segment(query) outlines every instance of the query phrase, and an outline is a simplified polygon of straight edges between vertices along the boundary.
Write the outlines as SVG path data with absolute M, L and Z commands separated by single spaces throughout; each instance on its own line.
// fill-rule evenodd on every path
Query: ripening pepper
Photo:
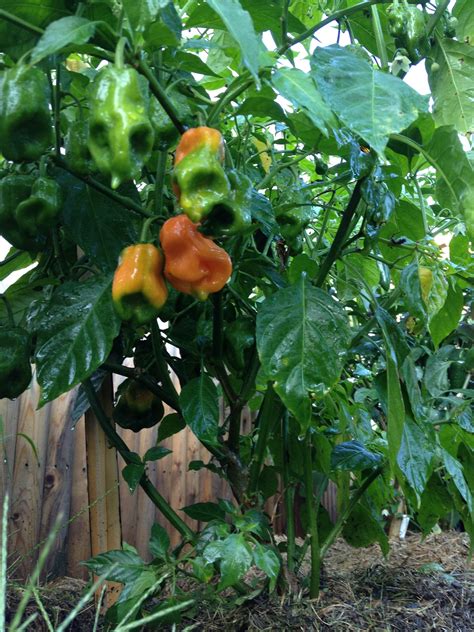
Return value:
M 111 176 L 111 185 L 114 190 L 122 183 L 139 176 L 143 165 L 150 157 L 154 142 L 153 128 L 147 114 L 147 106 L 140 88 L 139 75 L 134 69 L 108 65 L 98 75 L 92 83 L 90 95 L 90 113 L 88 147 L 98 168 L 103 174 Z
M 420 290 L 422 299 L 426 306 L 428 304 L 430 295 L 433 284 L 433 273 L 431 269 L 424 266 L 419 266 L 418 271 L 418 275 L 420 286 Z
M 61 208 L 62 200 L 62 193 L 59 184 L 51 178 L 39 176 L 33 184 L 30 196 L 16 207 L 15 213 L 15 217 L 19 227 L 27 235 L 33 237 L 38 233 L 43 233 L 56 224 L 58 219 L 58 215 Z
M 114 420 L 120 427 L 137 432 L 143 429 L 152 427 L 158 423 L 162 418 L 164 414 L 164 408 L 162 402 L 158 397 L 139 382 L 135 380 L 126 380 L 121 386 L 121 394 L 114 408 L 112 416 Z
M 276 218 L 280 228 L 281 234 L 286 243 L 291 255 L 299 254 L 302 250 L 303 244 L 303 234 L 304 230 L 308 225 L 313 217 L 313 212 L 311 207 L 300 207 L 281 211 Z
M 21 228 L 16 217 L 16 212 L 19 205 L 29 199 L 31 195 L 33 186 L 36 178 L 30 175 L 8 175 L 0 180 L 0 234 L 11 244 L 21 250 L 36 251 L 41 250 L 45 243 L 45 236 L 39 233 L 34 234 Z
M 87 117 L 82 117 L 70 122 L 64 139 L 65 157 L 65 161 L 68 167 L 75 173 L 85 176 L 93 172 L 95 168 L 91 153 L 88 146 L 89 128 L 89 122 Z
M 158 248 L 151 244 L 140 243 L 126 247 L 122 252 L 114 276 L 112 290 L 112 296 L 117 313 L 124 321 L 130 321 L 135 325 L 143 325 L 156 318 L 167 299 L 168 292 L 162 275 L 163 263 L 163 257 Z
M 416 64 L 428 54 L 430 48 L 429 43 L 424 12 L 415 5 L 408 4 L 407 0 L 394 0 L 392 5 L 387 9 L 389 32 L 394 37 L 397 48 L 406 50 L 408 56 L 412 63 Z
M 211 212 L 214 206 L 230 195 L 230 184 L 223 167 L 224 155 L 224 144 L 222 136 L 218 130 L 206 127 L 196 127 L 188 130 L 184 133 L 176 150 L 175 157 L 173 180 L 174 188 L 179 204 L 188 217 L 194 222 L 198 222 Z
M 158 100 L 152 97 L 150 101 L 149 112 L 150 121 L 154 129 L 155 134 L 154 149 L 167 149 L 177 141 L 179 137 L 179 132 L 170 118 Z M 172 89 L 168 92 L 168 96 L 174 108 L 179 120 L 184 123 L 191 117 L 191 110 L 186 97 L 176 89 Z
M 28 161 L 35 161 L 51 147 L 53 139 L 51 113 L 49 107 L 49 100 L 50 90 L 48 80 L 44 72 L 37 68 L 20 65 L 3 72 L 0 77 L 0 151 L 6 159 L 17 162 Z
M 17 327 L 2 327 L 0 330 L 0 398 L 8 398 L 12 399 L 20 396 L 30 383 L 32 375 L 30 361 L 30 353 L 31 347 L 29 334 L 24 329 Z
M 250 179 L 246 176 L 234 170 L 229 170 L 227 175 L 231 188 L 228 196 L 216 203 L 212 208 L 210 212 L 204 219 L 201 224 L 201 229 L 204 234 L 215 235 L 233 235 L 245 232 L 250 229 L 252 220 L 251 212 L 252 196 L 252 187 Z
M 209 294 L 220 291 L 224 286 L 232 272 L 232 264 L 229 255 L 209 238 L 200 233 L 197 226 L 186 215 L 182 214 L 165 221 L 160 232 L 160 240 L 165 258 L 165 266 L 164 273 L 166 278 L 175 289 L 186 294 L 190 294 L 201 300 L 205 300 Z
M 227 324 L 224 329 L 224 355 L 225 361 L 230 370 L 237 374 L 243 373 L 250 359 L 255 342 L 255 323 L 251 318 L 241 317 Z

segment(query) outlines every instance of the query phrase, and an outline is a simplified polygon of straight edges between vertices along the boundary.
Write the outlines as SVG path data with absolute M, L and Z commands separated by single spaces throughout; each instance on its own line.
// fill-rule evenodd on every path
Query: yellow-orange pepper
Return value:
M 175 289 L 184 293 L 193 295 L 200 300 L 205 300 L 210 293 L 215 293 L 222 289 L 232 273 L 232 263 L 228 253 L 211 240 L 198 232 L 198 226 L 189 220 L 187 216 L 183 214 L 165 221 L 160 232 L 160 240 L 165 258 L 165 264 L 164 273 L 166 278 Z
M 168 292 L 162 273 L 163 267 L 163 257 L 159 249 L 153 245 L 141 243 L 129 246 L 122 251 L 117 268 L 114 275 L 112 290 L 113 301 L 117 312 L 123 320 L 130 321 L 136 325 L 142 325 L 157 317 L 161 309 L 167 300 Z

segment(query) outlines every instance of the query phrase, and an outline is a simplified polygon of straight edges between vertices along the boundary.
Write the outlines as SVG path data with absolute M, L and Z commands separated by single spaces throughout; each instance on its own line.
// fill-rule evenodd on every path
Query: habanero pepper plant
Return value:
M 29 385 L 31 360 L 41 389 L 39 407 L 78 385 L 86 395 L 107 437 L 128 463 L 123 473 L 132 489 L 140 484 L 182 538 L 181 545 L 170 551 L 167 533 L 156 524 L 149 542 L 153 560 L 145 564 L 129 546 L 89 560 L 89 569 L 127 585 L 108 618 L 133 617 L 173 604 L 175 614 L 190 606 L 171 577 L 181 572 L 212 592 L 231 587 L 240 595 L 251 590 L 244 577 L 252 565 L 263 571 L 262 586 L 285 590 L 284 564 L 294 573 L 308 549 L 311 557 L 309 595 L 318 595 L 321 560 L 341 533 L 355 548 L 378 542 L 385 554 L 389 546 L 382 514 L 402 497 L 415 527 L 426 534 L 453 509 L 472 539 L 474 532 L 473 320 L 474 167 L 472 160 L 474 57 L 472 18 L 467 2 L 386 0 L 296 0 L 86 1 L 28 2 L 3 1 L 0 10 L 0 234 L 13 246 L 0 266 L 1 279 L 34 263 L 5 293 L 0 304 L 0 373 L 3 397 L 16 397 Z M 135 431 L 155 425 L 169 436 L 187 425 L 210 454 L 205 467 L 227 480 L 235 500 L 186 507 L 185 513 L 207 524 L 196 533 L 150 484 L 143 455 L 129 453 L 112 422 Z M 107 371 L 128 377 L 117 393 L 113 421 L 102 410 L 91 378 Z M 264 503 L 279 492 L 286 521 L 286 540 L 277 547 Z M 338 486 L 338 519 L 333 523 L 320 501 L 330 481 Z M 427 70 L 431 100 L 410 86 Z M 304 546 L 296 546 L 295 503 L 299 505 Z M 253 421 L 249 432 L 242 433 L 241 416 L 249 407 Z M 131 558 L 143 572 L 127 574 L 124 569 Z M 168 451 L 158 444 L 148 456 L 158 459 Z M 163 420 L 163 402 L 176 412 Z M 219 418 L 218 398 L 225 403 L 225 418 Z M 169 377 L 172 368 L 181 388 Z M 132 357 L 135 368 L 122 364 Z

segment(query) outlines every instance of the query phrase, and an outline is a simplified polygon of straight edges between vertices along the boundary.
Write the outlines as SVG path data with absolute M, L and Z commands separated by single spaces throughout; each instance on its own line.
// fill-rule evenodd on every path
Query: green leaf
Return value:
M 146 47 L 151 50 L 165 46 L 172 47 L 178 47 L 181 41 L 182 23 L 172 0 L 167 1 L 169 2 L 163 3 L 157 19 L 151 22 L 146 30 Z M 142 3 L 135 3 L 137 6 Z
M 248 116 L 249 115 L 265 118 L 270 118 L 274 120 L 283 122 L 287 119 L 281 106 L 277 102 L 270 98 L 266 97 L 248 97 L 237 110 L 237 114 Z
M 426 307 L 422 298 L 418 267 L 417 262 L 413 262 L 404 268 L 400 277 L 400 286 L 408 309 L 412 315 L 425 321 L 427 317 Z
M 432 469 L 431 465 L 435 454 L 429 439 L 418 424 L 409 416 L 407 416 L 404 424 L 401 444 L 397 459 L 397 464 L 419 500 L 424 490 L 431 473 Z
M 157 443 L 161 443 L 161 442 L 179 432 L 187 426 L 184 420 L 179 414 L 175 413 L 170 413 L 163 418 L 159 425 L 157 439 Z
M 161 559 L 166 559 L 168 550 L 170 545 L 170 539 L 168 534 L 166 530 L 159 524 L 156 523 L 152 526 L 150 539 L 149 544 L 149 550 L 153 557 Z
M 350 331 L 346 314 L 340 306 L 324 292 L 308 283 L 302 274 L 300 281 L 294 285 L 277 291 L 264 302 L 257 315 L 257 347 L 262 366 L 262 378 L 268 381 L 274 381 L 275 390 L 290 411 L 300 423 L 303 430 L 307 428 L 311 419 L 311 396 L 321 396 L 336 383 L 342 370 L 344 354 L 348 348 L 350 340 Z
M 146 569 L 145 563 L 135 551 L 131 550 L 112 550 L 94 557 L 82 563 L 96 575 L 104 575 L 107 580 L 112 581 L 116 581 L 125 584 L 136 581 Z M 114 569 L 111 568 L 115 565 Z
M 248 12 L 243 10 L 238 0 L 206 0 L 207 4 L 220 16 L 228 31 L 236 41 L 241 50 L 243 59 L 245 64 L 258 83 L 258 73 L 260 66 L 260 57 L 261 53 L 264 48 L 262 42 L 258 39 L 250 16 Z
M 159 446 L 155 446 L 148 449 L 145 454 L 143 458 L 144 461 L 155 461 L 159 460 L 163 458 L 173 451 L 164 447 Z
M 171 0 L 141 0 L 138 2 L 135 0 L 122 0 L 123 8 L 134 29 L 141 31 L 145 30 L 145 27 L 157 20 L 161 10 L 171 3 Z
M 116 268 L 119 255 L 125 246 L 137 243 L 139 235 L 140 217 L 127 208 L 85 184 L 72 176 L 61 174 L 60 182 L 65 196 L 63 208 L 64 225 L 69 237 L 100 267 L 113 272 Z M 132 191 L 136 194 L 134 187 Z
M 467 41 L 472 47 L 474 44 L 474 4 L 469 0 L 457 0 L 453 8 L 452 13 L 458 20 L 458 24 L 456 29 L 457 37 L 460 41 Z
M 54 292 L 51 299 L 39 316 L 36 326 L 37 340 L 35 360 L 37 367 L 37 379 L 41 388 L 40 406 L 57 397 L 88 377 L 103 363 L 110 353 L 113 341 L 118 335 L 120 328 L 120 321 L 114 310 L 111 293 L 111 280 L 109 276 L 98 276 L 87 280 L 78 282 L 68 281 Z
M 331 108 L 348 128 L 362 137 L 374 150 L 383 155 L 390 134 L 402 131 L 417 119 L 419 112 L 427 111 L 427 100 L 398 78 L 375 69 L 372 65 L 348 50 L 337 45 L 317 47 L 312 59 L 312 73 L 321 94 Z
M 201 60 L 199 56 L 189 53 L 182 51 L 177 51 L 175 58 L 179 69 L 189 72 L 198 73 L 207 76 L 212 76 L 219 77 L 208 65 Z
M 14 254 L 19 253 L 12 260 L 5 264 L 1 263 L 0 268 L 0 281 L 2 281 L 12 273 L 25 268 L 34 263 L 34 261 L 29 253 L 21 251 L 19 251 L 12 246 L 8 252 L 4 260 L 5 261 Z
M 192 519 L 204 522 L 208 522 L 214 520 L 225 521 L 225 512 L 218 504 L 210 502 L 204 502 L 202 503 L 198 503 L 184 507 L 182 510 Z
M 446 450 L 442 449 L 442 454 L 444 465 L 448 473 L 451 477 L 457 489 L 466 503 L 471 514 L 473 513 L 474 509 L 472 493 L 471 492 L 465 478 L 462 465 Z
M 217 389 L 211 378 L 203 372 L 200 376 L 189 381 L 183 388 L 180 395 L 180 403 L 184 420 L 200 441 L 204 441 L 216 445 L 218 442 L 219 419 L 218 396 Z
M 381 456 L 367 449 L 363 444 L 356 440 L 351 440 L 339 444 L 334 447 L 331 456 L 331 468 L 334 470 L 345 470 L 349 471 L 369 469 L 377 466 L 381 464 L 382 460 Z
M 459 132 L 466 133 L 474 129 L 474 102 L 472 97 L 474 68 L 474 49 L 467 44 L 448 38 L 441 39 L 437 37 L 437 45 L 432 49 L 433 61 L 440 66 L 435 73 L 431 71 L 432 64 L 428 64 L 428 76 L 434 102 L 433 115 L 438 126 L 447 125 L 453 125 Z
M 85 44 L 94 34 L 98 22 L 93 22 L 82 17 L 72 16 L 68 16 L 51 23 L 46 29 L 44 33 L 36 45 L 31 54 L 30 64 L 36 64 L 43 59 L 60 51 L 67 46 L 73 44 L 78 45 Z
M 456 329 L 461 319 L 464 305 L 464 299 L 462 290 L 454 283 L 449 283 L 446 299 L 443 306 L 432 318 L 429 323 L 429 331 L 435 347 L 439 346 L 440 342 Z
M 429 393 L 434 397 L 438 397 L 449 389 L 448 370 L 452 362 L 452 354 L 453 348 L 449 346 L 444 346 L 430 356 L 426 362 L 424 377 L 424 384 Z
M 252 563 L 252 553 L 249 545 L 245 540 L 242 534 L 231 534 L 224 540 L 210 543 L 205 549 L 203 555 L 204 559 L 211 563 L 220 559 L 220 568 L 221 578 L 218 586 L 218 590 L 222 590 L 237 583 L 249 569 Z
M 291 284 L 298 282 L 303 272 L 307 273 L 308 277 L 313 278 L 316 276 L 318 269 L 318 263 L 303 252 L 292 259 L 288 272 L 288 277 Z
M 359 548 L 366 547 L 378 541 L 383 554 L 387 555 L 389 548 L 388 539 L 380 523 L 364 505 L 358 503 L 354 508 L 344 526 L 342 534 L 347 543 L 354 547 Z
M 256 566 L 266 574 L 270 581 L 269 586 L 271 593 L 274 589 L 280 572 L 280 561 L 277 554 L 272 547 L 263 545 L 257 542 L 253 550 L 253 559 Z
M 422 210 L 417 206 L 404 200 L 398 202 L 394 212 L 389 220 L 381 229 L 379 235 L 380 238 L 378 243 L 383 258 L 391 262 L 404 256 L 412 258 L 412 252 L 403 247 L 407 240 L 413 242 L 424 239 L 425 233 Z M 387 240 L 388 243 L 381 240 Z M 401 244 L 397 243 L 402 240 Z
M 421 496 L 419 509 L 417 515 L 417 521 L 421 528 L 424 534 L 428 534 L 441 518 L 445 516 L 451 509 L 452 505 L 451 499 L 449 494 L 439 475 L 435 472 L 430 478 Z
M 266 196 L 252 188 L 251 194 L 252 198 L 250 206 L 251 210 L 252 219 L 259 223 L 262 231 L 266 236 L 278 234 L 280 229 L 278 224 L 276 221 L 273 209 L 271 203 Z
M 145 463 L 136 464 L 131 462 L 122 469 L 122 474 L 129 487 L 129 492 L 133 493 L 137 487 L 145 471 Z
M 297 108 L 302 108 L 315 125 L 324 135 L 328 136 L 331 130 L 337 126 L 337 122 L 330 108 L 323 99 L 310 75 L 307 74 L 300 70 L 292 68 L 284 68 L 277 71 L 272 77 L 272 83 L 278 92 L 287 99 Z

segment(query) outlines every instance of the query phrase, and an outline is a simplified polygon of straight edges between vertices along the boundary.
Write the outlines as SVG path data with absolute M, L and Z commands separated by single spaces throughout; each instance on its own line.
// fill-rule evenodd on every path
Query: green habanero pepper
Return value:
M 0 398 L 6 398 L 13 399 L 21 395 L 28 386 L 31 380 L 32 375 L 30 361 L 30 353 L 31 349 L 29 333 L 20 327 L 2 327 L 0 330 Z
M 427 55 L 430 49 L 424 12 L 413 5 L 409 5 L 406 0 L 401 0 L 401 5 L 399 0 L 394 0 L 393 5 L 387 9 L 389 21 L 389 32 L 394 37 L 397 48 L 406 49 L 410 61 L 415 64 Z
M 44 233 L 58 222 L 58 216 L 62 203 L 62 193 L 59 184 L 54 180 L 45 176 L 40 176 L 33 184 L 30 197 L 25 200 L 18 205 L 15 211 L 15 218 L 21 230 L 26 234 L 33 237 L 38 233 Z
M 228 196 L 224 197 L 215 204 L 210 212 L 204 219 L 201 224 L 201 230 L 204 234 L 220 236 L 221 235 L 231 235 L 240 234 L 248 231 L 251 227 L 252 218 L 251 214 L 252 194 L 252 185 L 250 179 L 246 176 L 234 170 L 229 170 L 226 174 L 230 184 L 230 192 Z
M 80 117 L 69 124 L 64 140 L 65 154 L 65 161 L 67 165 L 71 170 L 79 175 L 85 176 L 95 172 L 95 165 L 90 151 L 88 146 L 89 128 L 89 122 L 87 117 Z
M 303 232 L 313 218 L 313 211 L 311 207 L 305 206 L 282 211 L 277 214 L 276 218 L 279 225 L 282 237 L 285 241 L 291 255 L 299 254 L 302 250 L 303 246 Z
M 36 179 L 34 176 L 26 175 L 8 175 L 0 180 L 0 233 L 7 241 L 20 250 L 35 251 L 41 250 L 45 242 L 44 236 L 40 234 L 31 235 L 29 231 L 25 232 L 20 226 L 16 217 L 16 211 L 19 205 L 25 201 L 31 196 L 33 185 Z
M 229 369 L 237 374 L 242 374 L 248 365 L 255 342 L 255 322 L 250 318 L 244 317 L 240 317 L 225 326 L 224 331 L 224 360 Z
M 113 419 L 120 427 L 137 432 L 143 429 L 153 427 L 163 418 L 164 412 L 163 404 L 159 398 L 139 382 L 135 380 L 125 380 L 119 388 L 120 395 L 113 411 Z
M 88 147 L 98 168 L 103 174 L 111 176 L 111 185 L 114 190 L 122 183 L 138 177 L 143 166 L 150 157 L 154 142 L 154 132 L 146 111 L 146 103 L 141 90 L 138 72 L 131 68 L 109 65 L 100 72 L 91 85 L 90 94 L 90 113 Z
M 50 88 L 46 74 L 37 68 L 20 65 L 3 72 L 0 77 L 0 151 L 6 159 L 17 162 L 28 161 L 35 161 L 51 147 L 53 140 L 51 113 L 49 107 Z

